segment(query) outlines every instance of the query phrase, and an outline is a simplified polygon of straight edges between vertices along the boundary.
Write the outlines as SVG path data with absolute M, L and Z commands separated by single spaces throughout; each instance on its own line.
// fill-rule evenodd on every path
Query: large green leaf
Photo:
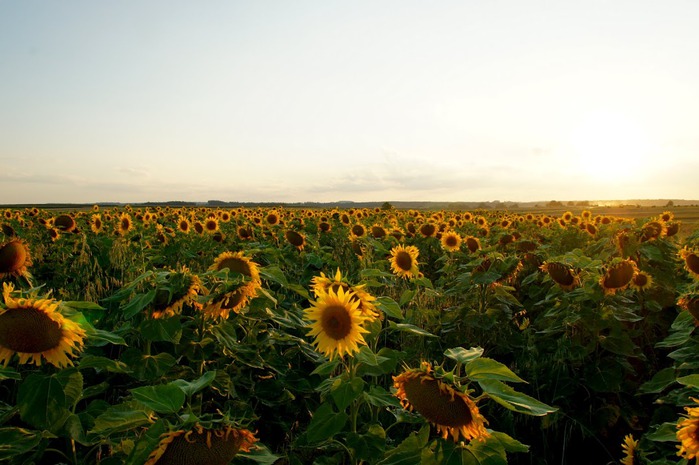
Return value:
M 95 418 L 94 426 L 91 432 L 99 435 L 108 436 L 115 433 L 131 430 L 152 423 L 152 411 L 148 409 L 141 403 L 134 401 L 123 403 L 112 406 Z
M 404 440 L 396 447 L 388 451 L 385 455 L 383 459 L 379 461 L 376 465 L 421 465 L 422 461 L 421 454 L 426 448 L 429 441 L 429 426 L 425 425 L 418 433 L 413 433 Z
M 0 367 L 0 380 L 10 379 L 17 380 L 21 380 L 21 374 L 13 369 L 12 368 Z
M 126 364 L 120 361 L 101 356 L 86 354 L 88 355 L 82 355 L 78 366 L 80 370 L 93 368 L 99 372 L 104 370 L 104 371 L 116 373 L 128 373 L 130 370 Z
M 411 324 L 403 323 L 396 323 L 392 321 L 389 321 L 389 328 L 402 332 L 406 332 L 422 336 L 437 338 L 437 336 L 419 327 Z
M 162 352 L 155 355 L 145 355 L 135 349 L 128 349 L 122 356 L 122 361 L 126 363 L 136 378 L 142 381 L 158 379 L 164 375 L 170 368 L 176 364 L 176 360 L 174 356 L 166 352 Z
M 467 375 L 470 379 L 475 381 L 488 380 L 497 380 L 509 382 L 526 382 L 519 377 L 503 364 L 492 359 L 484 357 L 480 357 L 473 360 L 466 364 L 465 369 Z
M 178 387 L 184 392 L 186 396 L 190 397 L 207 387 L 210 386 L 216 377 L 216 370 L 215 370 L 204 373 L 199 379 L 190 382 L 180 379 L 174 381 L 170 384 L 176 385 Z
M 55 431 L 59 429 L 70 413 L 67 408 L 66 396 L 60 380 L 54 375 L 30 374 L 19 387 L 17 398 L 17 405 L 19 409 L 21 419 L 28 424 L 38 429 Z
M 394 300 L 389 297 L 381 296 L 376 299 L 376 304 L 379 309 L 385 314 L 389 317 L 399 320 L 403 320 L 404 319 L 400 305 Z
M 451 348 L 444 351 L 444 355 L 449 358 L 458 362 L 464 365 L 482 356 L 484 349 L 478 347 L 467 349 L 460 347 L 454 347 L 456 348 Z
M 130 300 L 127 304 L 123 305 L 121 309 L 125 318 L 129 319 L 136 315 L 140 313 L 155 299 L 156 294 L 156 290 L 152 289 L 145 294 L 139 294 Z
M 161 318 L 157 319 L 145 319 L 139 326 L 140 334 L 146 339 L 152 341 L 160 341 L 171 342 L 177 345 L 182 335 L 182 324 L 178 318 Z
M 123 337 L 108 331 L 99 329 L 93 329 L 88 330 L 88 345 L 96 347 L 100 347 L 108 344 L 121 345 L 127 345 L 127 344 Z
M 83 389 L 83 377 L 77 368 L 69 368 L 57 373 L 56 377 L 61 384 L 65 395 L 66 405 L 68 408 L 72 409 L 82 397 Z
M 178 412 L 184 404 L 185 400 L 185 393 L 181 388 L 174 384 L 163 384 L 165 385 L 147 386 L 131 389 L 134 398 L 156 412 L 164 414 Z
M 491 379 L 479 381 L 480 387 L 494 400 L 508 409 L 521 413 L 536 416 L 542 416 L 557 411 L 558 409 L 547 405 L 527 395 L 514 390 L 513 388 L 500 381 Z
M 23 428 L 9 427 L 0 428 L 0 461 L 10 459 L 33 449 L 40 443 L 42 436 L 40 432 L 32 431 Z
M 348 419 L 348 415 L 343 412 L 335 412 L 330 404 L 324 402 L 315 412 L 306 432 L 309 443 L 317 443 L 329 439 L 342 430 Z
M 676 381 L 681 384 L 687 386 L 694 388 L 699 388 L 699 374 L 694 374 L 690 375 L 684 376 L 677 378 L 677 380 Z
M 344 376 L 336 378 L 332 384 L 330 393 L 338 409 L 341 411 L 345 410 L 352 402 L 360 396 L 364 389 L 366 383 L 360 378 L 354 378 L 349 381 Z
M 676 381 L 676 370 L 671 367 L 660 370 L 650 380 L 645 382 L 639 387 L 638 392 L 642 394 L 657 394 L 663 391 L 667 387 Z

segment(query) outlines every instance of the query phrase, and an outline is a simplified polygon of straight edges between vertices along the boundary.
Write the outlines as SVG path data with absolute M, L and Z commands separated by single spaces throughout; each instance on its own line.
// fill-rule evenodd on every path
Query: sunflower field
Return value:
M 351 465 L 642 464 L 699 463 L 699 232 L 683 231 L 671 211 L 643 220 L 597 215 L 588 210 L 555 215 L 486 211 L 438 211 L 355 208 L 350 209 L 163 207 L 95 207 L 91 210 L 57 211 L 34 208 L 0 210 L 0 282 L 0 462 L 12 464 L 184 464 Z

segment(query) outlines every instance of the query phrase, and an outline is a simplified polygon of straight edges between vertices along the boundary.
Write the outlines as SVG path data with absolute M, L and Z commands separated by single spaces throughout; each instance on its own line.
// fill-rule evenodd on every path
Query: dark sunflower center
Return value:
M 11 272 L 19 270 L 26 263 L 28 256 L 27 250 L 21 242 L 13 241 L 0 248 L 0 272 Z
M 471 253 L 475 252 L 479 249 L 479 245 L 477 241 L 473 238 L 467 238 L 466 243 L 467 247 Z
M 354 225 L 352 228 L 352 233 L 357 236 L 363 236 L 365 232 L 365 230 L 363 226 L 359 225 Z
M 302 235 L 294 231 L 289 230 L 291 231 L 287 231 L 285 235 L 288 242 L 292 245 L 296 247 L 300 247 L 304 245 L 304 239 Z
M 59 324 L 51 319 L 42 311 L 31 307 L 10 309 L 0 316 L 0 345 L 15 352 L 32 353 L 40 353 L 58 347 L 63 336 L 63 332 Z
M 692 272 L 696 274 L 699 274 L 699 257 L 695 253 L 691 253 L 686 256 L 686 264 L 688 269 Z
M 227 268 L 232 271 L 237 272 L 246 276 L 251 276 L 251 271 L 249 265 L 245 261 L 235 257 L 223 259 L 219 264 L 218 269 L 221 270 Z
M 445 244 L 449 247 L 456 247 L 458 244 L 457 238 L 454 236 L 447 236 L 445 240 Z
M 644 274 L 639 274 L 634 277 L 634 284 L 637 286 L 642 287 L 648 284 L 648 277 Z
M 420 231 L 424 236 L 429 237 L 430 237 L 435 234 L 437 228 L 433 225 L 428 223 L 421 226 Z
M 410 271 L 412 267 L 413 261 L 411 256 L 408 252 L 404 251 L 399 251 L 395 257 L 395 262 L 398 267 L 402 270 L 406 271 Z
M 405 382 L 404 389 L 408 400 L 415 410 L 416 410 L 424 417 L 436 425 L 441 425 L 449 427 L 458 427 L 470 424 L 473 420 L 471 410 L 464 400 L 456 394 L 453 398 L 449 393 L 440 391 L 438 381 L 433 379 L 423 379 L 419 377 L 414 377 Z
M 242 305 L 245 301 L 246 296 L 244 292 L 238 290 L 225 295 L 222 300 L 221 308 L 227 310 L 231 309 L 235 309 Z
M 350 334 L 352 327 L 352 321 L 351 316 L 346 308 L 340 305 L 327 306 L 323 311 L 321 321 L 321 325 L 325 333 L 334 340 L 342 340 Z

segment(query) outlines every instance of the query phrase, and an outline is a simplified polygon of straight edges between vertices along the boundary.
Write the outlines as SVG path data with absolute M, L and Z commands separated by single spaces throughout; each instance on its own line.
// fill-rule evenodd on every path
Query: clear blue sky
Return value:
M 645 198 L 699 198 L 699 2 L 693 0 L 479 1 L 190 1 L 0 0 L 0 203 L 192 200 L 270 201 L 405 200 L 477 201 L 579 200 Z

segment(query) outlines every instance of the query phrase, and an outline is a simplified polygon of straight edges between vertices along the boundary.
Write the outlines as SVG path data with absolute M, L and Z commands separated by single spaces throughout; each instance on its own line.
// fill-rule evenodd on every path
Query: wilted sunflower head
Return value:
M 576 273 L 569 266 L 559 262 L 550 262 L 546 261 L 540 268 L 544 272 L 548 273 L 552 280 L 558 284 L 563 290 L 571 290 L 580 284 L 580 280 Z
M 418 248 L 414 246 L 407 246 L 399 245 L 392 248 L 390 252 L 391 256 L 390 261 L 392 270 L 394 274 L 402 278 L 412 279 L 419 275 L 418 263 L 417 259 L 419 254 Z
M 644 224 L 641 229 L 641 242 L 657 239 L 665 235 L 666 228 L 663 222 L 657 221 L 651 221 Z
M 32 261 L 28 246 L 23 240 L 15 238 L 8 241 L 0 246 L 0 279 L 10 276 L 20 277 L 29 275 L 28 268 L 32 265 Z
M 678 441 L 681 443 L 678 447 L 677 455 L 682 457 L 688 460 L 699 457 L 699 407 L 685 407 L 687 414 L 678 420 L 676 436 Z M 699 400 L 692 398 L 695 403 L 699 403 Z
M 237 429 L 229 426 L 218 429 L 206 429 L 197 424 L 192 430 L 186 431 L 181 430 L 163 434 L 157 447 L 150 454 L 144 465 L 226 465 L 241 451 L 248 452 L 258 440 L 253 433 L 246 429 Z
M 601 276 L 599 283 L 606 294 L 613 294 L 628 287 L 631 283 L 634 277 L 638 272 L 635 262 L 631 260 L 623 260 L 615 259 L 607 268 L 605 274 Z
M 404 370 L 401 374 L 393 378 L 396 391 L 395 395 L 400 401 L 403 408 L 416 411 L 436 427 L 439 434 L 445 439 L 450 436 L 456 443 L 462 438 L 468 441 L 475 440 L 483 440 L 491 435 L 485 428 L 486 420 L 480 413 L 476 404 L 466 393 L 443 378 L 437 378 L 430 363 L 423 362 L 420 368 Z
M 680 257 L 684 260 L 684 266 L 686 270 L 690 273 L 695 280 L 699 278 L 699 255 L 695 249 L 691 249 L 686 245 L 679 253 Z
M 64 317 L 58 310 L 60 302 L 49 299 L 29 299 L 12 297 L 14 288 L 11 284 L 3 283 L 3 295 L 6 308 L 0 308 L 0 362 L 7 366 L 14 355 L 18 355 L 20 364 L 33 363 L 37 366 L 41 365 L 42 358 L 51 364 L 60 368 L 74 364 L 70 358 L 82 350 L 85 331 L 79 324 Z
M 311 322 L 308 335 L 316 337 L 313 343 L 318 351 L 331 359 L 336 355 L 342 357 L 346 354 L 351 356 L 359 350 L 359 345 L 366 345 L 363 334 L 369 332 L 362 326 L 368 317 L 363 316 L 359 308 L 360 303 L 359 299 L 352 299 L 352 293 L 339 288 L 337 292 L 331 289 L 321 294 L 317 300 L 311 302 L 312 306 L 304 311 L 304 317 Z

